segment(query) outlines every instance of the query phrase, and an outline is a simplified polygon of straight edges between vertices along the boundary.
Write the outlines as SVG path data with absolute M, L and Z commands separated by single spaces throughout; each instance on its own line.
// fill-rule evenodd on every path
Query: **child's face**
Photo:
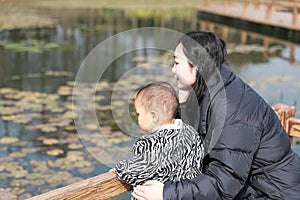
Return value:
M 153 118 L 150 111 L 146 111 L 144 107 L 142 106 L 141 105 L 138 98 L 135 101 L 135 106 L 136 112 L 138 116 L 138 123 L 141 129 L 149 133 L 151 133 L 151 132 L 156 125 L 153 122 Z

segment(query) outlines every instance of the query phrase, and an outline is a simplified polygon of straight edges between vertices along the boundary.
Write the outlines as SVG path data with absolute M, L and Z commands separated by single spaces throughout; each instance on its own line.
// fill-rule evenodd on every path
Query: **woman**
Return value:
M 288 136 L 271 107 L 252 89 L 239 78 L 232 73 L 224 64 L 226 56 L 225 42 L 214 34 L 209 32 L 196 31 L 188 33 L 180 39 L 175 51 L 175 62 L 173 68 L 183 104 L 181 115 L 182 119 L 194 126 L 205 139 L 207 153 L 205 159 L 203 173 L 194 179 L 175 182 L 168 182 L 164 184 L 157 181 L 148 181 L 134 188 L 133 196 L 139 200 L 194 199 L 288 199 L 300 199 L 300 157 L 291 150 Z

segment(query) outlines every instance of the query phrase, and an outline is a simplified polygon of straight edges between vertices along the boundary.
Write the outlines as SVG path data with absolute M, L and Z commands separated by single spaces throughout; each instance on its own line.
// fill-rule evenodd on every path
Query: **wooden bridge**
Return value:
M 199 10 L 202 12 L 208 13 L 219 16 L 242 19 L 241 20 L 255 23 L 277 27 L 285 28 L 286 29 L 300 31 L 300 23 L 299 14 L 300 4 L 300 0 L 201 0 Z
M 265 56 L 266 55 L 271 55 L 275 53 L 268 50 L 275 44 L 280 44 L 287 46 L 289 50 L 286 55 L 275 55 L 278 57 L 291 63 L 295 62 L 296 50 L 296 44 L 293 42 L 289 41 L 286 39 L 280 39 L 275 37 L 269 36 L 251 31 L 246 31 L 236 28 L 214 22 L 203 21 L 199 21 L 201 30 L 206 30 L 211 32 L 215 32 L 218 30 L 216 29 L 221 29 L 221 36 L 225 41 L 229 41 L 229 35 L 231 34 L 235 34 L 239 35 L 240 39 L 240 45 L 246 45 L 248 39 L 258 40 L 262 42 L 264 48 L 264 52 L 260 52 Z
M 114 173 L 115 172 L 108 172 L 91 178 L 60 188 L 53 190 L 43 194 L 38 195 L 26 200 L 106 200 L 115 197 L 132 190 L 132 187 L 118 180 Z M 295 119 L 295 107 L 282 104 L 276 104 L 272 106 L 279 118 L 282 124 L 287 131 L 290 138 L 292 144 L 293 137 L 300 137 L 300 119 Z M 0 188 L 0 200 L 18 200 L 17 196 L 10 193 L 5 190 Z

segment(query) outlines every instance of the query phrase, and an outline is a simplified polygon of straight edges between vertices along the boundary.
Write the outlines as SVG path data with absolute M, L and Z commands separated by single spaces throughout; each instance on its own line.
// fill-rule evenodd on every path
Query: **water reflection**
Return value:
M 71 96 L 74 79 L 81 63 L 92 49 L 102 41 L 115 34 L 129 29 L 141 27 L 161 27 L 168 28 L 182 32 L 199 28 L 216 32 L 227 41 L 229 54 L 228 65 L 240 76 L 257 90 L 270 104 L 279 102 L 291 105 L 296 104 L 296 116 L 300 119 L 299 106 L 300 49 L 299 44 L 288 41 L 283 38 L 273 37 L 224 25 L 198 19 L 195 11 L 189 10 L 149 11 L 129 10 L 131 11 L 103 9 L 99 10 L 67 10 L 63 12 L 51 13 L 60 20 L 56 27 L 24 30 L 5 31 L 0 33 L 0 156 L 0 187 L 8 188 L 22 199 L 107 171 L 109 169 L 97 161 L 83 147 L 78 137 L 73 121 Z M 138 51 L 130 52 L 116 59 L 105 72 L 105 88 L 102 84 L 101 89 L 113 89 L 113 82 L 117 81 L 122 75 L 135 66 L 155 60 L 169 62 L 166 52 L 143 49 Z M 123 137 L 123 141 L 129 140 L 117 130 L 118 128 L 111 119 L 110 100 L 107 95 L 98 95 L 99 105 L 97 112 L 99 119 L 107 123 L 107 130 L 111 137 L 115 137 L 115 141 Z M 96 132 L 95 126 L 87 124 L 86 129 Z M 133 45 L 137 45 L 141 42 L 156 42 L 137 39 Z M 299 145 L 294 147 L 299 152 Z M 129 147 L 128 143 L 124 146 Z

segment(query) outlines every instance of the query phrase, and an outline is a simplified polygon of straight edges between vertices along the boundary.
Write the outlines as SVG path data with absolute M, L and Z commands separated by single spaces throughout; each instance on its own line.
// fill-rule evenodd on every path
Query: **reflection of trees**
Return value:
M 58 43 L 60 47 L 50 51 L 37 53 L 33 52 L 18 52 L 11 50 L 2 51 L 2 46 L 0 46 L 0 56 L 1 60 L 0 67 L 0 83 L 2 87 L 5 84 L 21 89 L 28 90 L 36 90 L 46 92 L 53 92 L 67 80 L 63 78 L 54 81 L 48 80 L 43 77 L 37 77 L 33 79 L 24 79 L 17 81 L 11 81 L 13 75 L 21 76 L 25 74 L 42 73 L 48 70 L 67 71 L 75 73 L 83 60 L 92 49 L 100 42 L 115 34 L 132 28 L 143 27 L 165 27 L 174 28 L 180 31 L 187 30 L 191 25 L 191 17 L 196 17 L 191 10 L 176 10 L 176 9 L 160 11 L 161 10 L 133 10 L 127 11 L 119 9 L 67 9 L 62 11 L 50 13 L 53 17 L 58 18 L 60 23 L 54 28 L 31 29 L 25 30 L 15 30 L 0 35 L 0 41 L 12 42 L 17 43 L 21 41 L 34 40 L 42 41 L 47 43 L 52 42 Z M 124 66 L 130 66 L 131 59 L 127 59 Z M 195 19 L 192 23 L 196 23 Z M 139 41 L 131 41 L 134 43 Z M 117 64 L 122 66 L 122 63 Z

